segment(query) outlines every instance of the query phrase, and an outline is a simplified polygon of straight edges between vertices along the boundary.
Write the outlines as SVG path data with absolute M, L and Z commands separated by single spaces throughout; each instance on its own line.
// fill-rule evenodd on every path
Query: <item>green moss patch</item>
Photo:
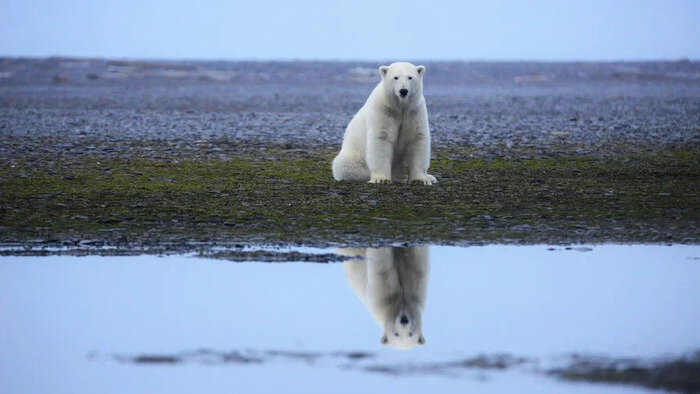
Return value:
M 384 244 L 394 242 L 430 242 L 434 243 L 487 242 L 558 243 L 581 242 L 698 242 L 695 223 L 699 210 L 698 183 L 700 168 L 697 150 L 679 150 L 605 158 L 589 156 L 566 156 L 532 159 L 470 158 L 468 149 L 451 148 L 436 153 L 430 171 L 441 181 L 437 186 L 385 185 L 333 181 L 330 169 L 333 151 L 267 149 L 234 154 L 230 160 L 183 158 L 175 160 L 109 158 L 90 156 L 0 163 L 0 242 L 20 243 L 37 238 L 66 242 L 101 238 L 111 243 L 220 242 L 320 244 Z

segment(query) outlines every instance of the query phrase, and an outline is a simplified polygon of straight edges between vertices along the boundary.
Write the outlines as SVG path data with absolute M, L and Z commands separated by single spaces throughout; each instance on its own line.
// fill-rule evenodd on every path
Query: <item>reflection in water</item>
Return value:
M 425 304 L 429 265 L 427 247 L 388 247 L 390 248 L 340 249 L 338 252 L 344 255 L 365 257 L 361 260 L 352 260 L 344 263 L 344 270 L 351 288 L 366 307 L 373 318 L 383 331 L 380 343 L 399 349 L 408 349 L 425 343 L 422 328 L 422 314 Z
M 383 329 L 401 328 L 399 313 L 388 313 L 391 304 L 412 293 L 418 313 L 424 308 L 428 258 L 426 248 L 344 250 L 345 254 L 367 257 L 366 261 L 352 261 L 345 266 L 351 286 L 367 307 L 362 307 L 339 271 L 343 264 L 283 263 L 235 263 L 219 260 L 200 260 L 188 255 L 98 256 L 0 257 L 0 309 L 0 393 L 66 392 L 85 393 L 123 391 L 125 382 L 133 393 L 221 392 L 240 387 L 238 391 L 287 392 L 292 385 L 303 393 L 325 392 L 333 386 L 333 393 L 430 391 L 559 394 L 563 392 L 632 393 L 637 388 L 582 384 L 568 385 L 562 381 L 621 383 L 688 392 L 700 392 L 700 359 L 697 323 L 699 316 L 700 250 L 697 245 L 604 245 L 586 249 L 544 245 L 524 246 L 495 245 L 465 248 L 430 246 L 430 295 L 426 336 L 431 344 L 408 356 L 381 347 L 377 340 L 383 336 L 367 317 L 368 309 Z M 289 248 L 267 251 L 254 248 L 215 249 L 216 256 L 234 259 L 260 257 L 264 261 L 338 261 L 329 249 Z M 416 326 L 421 327 L 420 315 L 407 315 Z

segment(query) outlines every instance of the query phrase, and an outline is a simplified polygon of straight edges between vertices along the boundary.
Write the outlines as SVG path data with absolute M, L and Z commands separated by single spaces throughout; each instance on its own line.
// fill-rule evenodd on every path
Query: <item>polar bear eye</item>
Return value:
M 400 78 L 397 76 L 395 76 L 394 79 L 397 80 Z
M 397 337 L 400 335 L 397 333 L 394 334 L 396 338 Z
M 410 80 L 413 78 L 410 76 L 407 78 Z

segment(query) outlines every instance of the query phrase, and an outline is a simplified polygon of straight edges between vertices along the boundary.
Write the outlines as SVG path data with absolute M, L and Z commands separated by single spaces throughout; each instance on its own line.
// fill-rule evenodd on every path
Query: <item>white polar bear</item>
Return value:
M 429 185 L 437 182 L 435 177 L 427 173 L 430 161 L 430 134 L 426 103 L 422 93 L 422 78 L 425 72 L 425 67 L 402 62 L 380 67 L 381 82 L 376 86 L 364 105 L 352 119 L 346 129 L 340 153 L 334 160 L 332 166 L 334 178 L 338 180 L 349 180 L 368 181 L 372 183 L 388 183 L 396 181 Z
M 400 349 L 406 349 L 425 343 L 422 328 L 422 315 L 425 305 L 429 267 L 427 247 L 391 247 L 389 248 L 370 248 L 366 250 L 350 249 L 340 249 L 339 253 L 352 256 L 364 256 L 365 260 L 352 260 L 344 263 L 345 274 L 352 289 L 368 310 L 375 321 L 384 332 L 380 343 Z

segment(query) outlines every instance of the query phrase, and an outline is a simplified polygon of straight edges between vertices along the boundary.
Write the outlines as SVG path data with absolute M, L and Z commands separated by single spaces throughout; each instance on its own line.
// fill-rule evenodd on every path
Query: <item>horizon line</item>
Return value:
M 385 63 L 403 60 L 386 60 L 366 58 L 315 58 L 311 57 L 289 58 L 276 58 L 232 57 L 228 58 L 224 57 L 150 57 L 128 56 L 88 56 L 55 54 L 51 55 L 10 55 L 0 54 L 0 59 L 23 59 L 38 60 L 47 59 L 104 60 L 145 61 L 184 62 L 275 62 L 285 63 L 298 62 L 344 62 Z M 417 58 L 412 61 L 418 62 L 471 63 L 633 63 L 656 62 L 698 62 L 699 60 L 684 56 L 674 58 L 629 58 L 571 59 L 527 59 L 509 58 L 499 59 L 477 58 Z

